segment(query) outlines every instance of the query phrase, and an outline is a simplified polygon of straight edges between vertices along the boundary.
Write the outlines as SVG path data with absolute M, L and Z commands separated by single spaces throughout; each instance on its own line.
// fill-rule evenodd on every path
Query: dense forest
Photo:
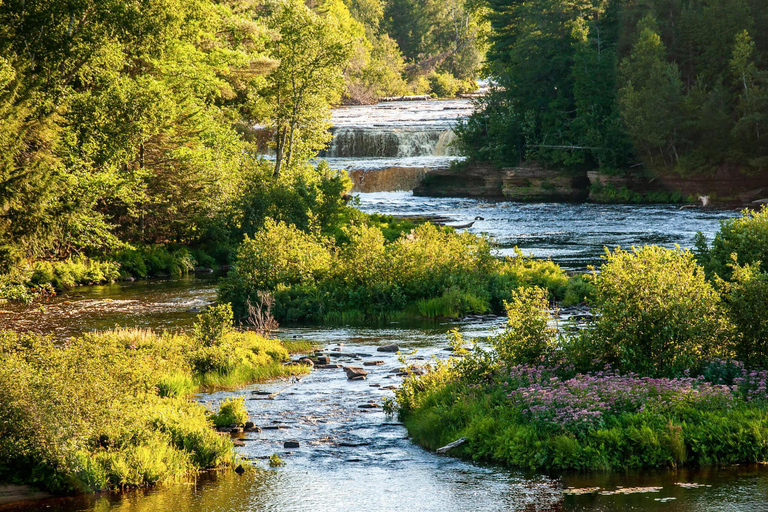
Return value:
M 523 1 L 489 0 L 489 17 L 492 27 L 486 70 L 496 83 L 495 91 L 480 102 L 481 110 L 462 128 L 463 149 L 475 159 L 504 165 L 533 160 L 558 168 L 599 168 L 608 172 L 642 171 L 655 173 L 704 174 L 723 168 L 751 173 L 768 169 L 768 7 L 764 0 L 527 0 Z
M 341 103 L 370 102 L 384 96 L 415 94 L 451 95 L 471 86 L 482 58 L 487 27 L 482 6 L 463 0 L 449 2 L 402 0 L 386 4 L 378 0 L 113 0 L 39 1 L 1 0 L 0 11 L 0 274 L 9 274 L 24 261 L 64 259 L 83 256 L 119 259 L 123 269 L 146 274 L 144 260 L 181 259 L 174 248 L 192 246 L 195 262 L 206 266 L 225 261 L 244 233 L 251 232 L 269 215 L 301 225 L 344 193 L 347 180 L 324 167 L 315 169 L 306 162 L 329 141 L 330 106 Z M 139 258 L 132 251 L 161 244 L 166 250 Z M 257 157 L 266 140 L 277 158 L 268 162 Z M 109 276 L 110 269 L 96 269 L 95 274 Z

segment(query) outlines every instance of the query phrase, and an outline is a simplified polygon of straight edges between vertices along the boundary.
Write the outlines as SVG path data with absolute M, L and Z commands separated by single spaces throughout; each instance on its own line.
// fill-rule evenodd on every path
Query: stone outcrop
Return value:
M 458 169 L 438 169 L 429 171 L 419 186 L 414 189 L 414 195 L 445 197 L 470 197 L 527 202 L 545 201 L 576 202 L 585 200 L 589 192 L 589 181 L 585 173 L 547 169 L 536 164 L 531 164 L 499 169 L 489 164 L 470 164 Z
M 713 204 L 754 205 L 762 199 L 768 198 L 768 172 L 746 175 L 735 169 L 724 167 L 709 175 L 685 176 L 669 174 L 654 177 L 640 173 L 634 174 L 609 174 L 598 171 L 565 171 L 548 169 L 533 162 L 516 167 L 497 168 L 489 164 L 469 164 L 460 168 L 430 170 L 412 192 L 418 196 L 447 197 L 467 197 L 524 202 L 623 202 L 644 201 L 656 194 L 662 199 L 672 194 L 694 201 L 701 196 Z
M 388 167 L 390 168 L 371 170 L 352 170 L 346 171 L 353 183 L 352 192 L 362 192 L 405 191 L 412 190 L 418 186 L 423 181 L 429 170 L 427 167 Z

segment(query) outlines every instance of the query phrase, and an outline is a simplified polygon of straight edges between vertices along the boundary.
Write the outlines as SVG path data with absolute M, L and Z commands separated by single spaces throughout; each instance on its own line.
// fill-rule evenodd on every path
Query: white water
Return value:
M 328 148 L 319 158 L 328 162 L 333 168 L 352 171 L 356 170 L 369 171 L 394 168 L 443 168 L 463 158 L 457 155 L 452 143 L 455 138 L 453 128 L 459 120 L 468 116 L 474 109 L 470 100 L 423 100 L 414 101 L 390 102 L 367 106 L 352 106 L 335 109 L 333 113 L 333 139 Z

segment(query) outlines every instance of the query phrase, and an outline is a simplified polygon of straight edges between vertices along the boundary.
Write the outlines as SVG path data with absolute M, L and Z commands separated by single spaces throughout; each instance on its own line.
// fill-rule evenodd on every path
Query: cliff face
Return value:
M 677 175 L 665 175 L 654 177 L 639 175 L 612 175 L 594 171 L 573 172 L 548 169 L 534 163 L 529 163 L 517 167 L 497 168 L 489 164 L 469 164 L 459 170 L 449 169 L 436 169 L 428 171 L 413 191 L 414 195 L 444 197 L 470 197 L 525 202 L 578 202 L 587 200 L 597 202 L 651 202 L 696 201 L 699 196 L 706 196 L 713 202 L 735 205 L 749 204 L 753 201 L 768 197 L 768 172 L 757 175 L 744 175 L 737 169 L 723 168 L 711 175 L 686 177 Z
M 394 167 L 390 168 L 366 171 L 360 170 L 351 170 L 347 172 L 353 183 L 352 192 L 372 192 L 414 190 L 424 179 L 430 169 L 424 168 Z
M 585 173 L 576 173 L 553 170 L 533 164 L 500 169 L 488 164 L 470 164 L 460 170 L 448 169 L 439 169 L 428 172 L 421 184 L 413 189 L 414 195 L 444 197 L 473 197 L 525 202 L 549 201 L 556 202 L 576 202 L 585 200 L 589 193 L 589 182 Z

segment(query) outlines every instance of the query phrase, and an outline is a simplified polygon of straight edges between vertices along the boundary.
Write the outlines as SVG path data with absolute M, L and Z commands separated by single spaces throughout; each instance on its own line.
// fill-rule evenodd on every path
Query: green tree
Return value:
M 641 21 L 639 36 L 630 56 L 622 61 L 620 71 L 621 87 L 619 91 L 619 99 L 621 114 L 630 137 L 652 168 L 671 166 L 677 162 L 679 155 L 677 148 L 678 140 L 677 128 L 680 120 L 683 97 L 683 85 L 676 65 L 666 61 L 666 49 L 659 35 L 655 18 L 648 16 Z
M 338 102 L 344 89 L 343 68 L 352 51 L 352 42 L 346 34 L 342 33 L 334 16 L 321 17 L 299 0 L 291 0 L 277 5 L 269 21 L 277 33 L 268 48 L 271 56 L 280 63 L 267 79 L 268 83 L 265 97 L 269 107 L 269 121 L 274 131 L 275 157 L 274 176 L 279 177 L 283 164 L 290 166 L 293 160 L 304 161 L 314 156 L 330 140 L 329 125 L 331 104 Z

